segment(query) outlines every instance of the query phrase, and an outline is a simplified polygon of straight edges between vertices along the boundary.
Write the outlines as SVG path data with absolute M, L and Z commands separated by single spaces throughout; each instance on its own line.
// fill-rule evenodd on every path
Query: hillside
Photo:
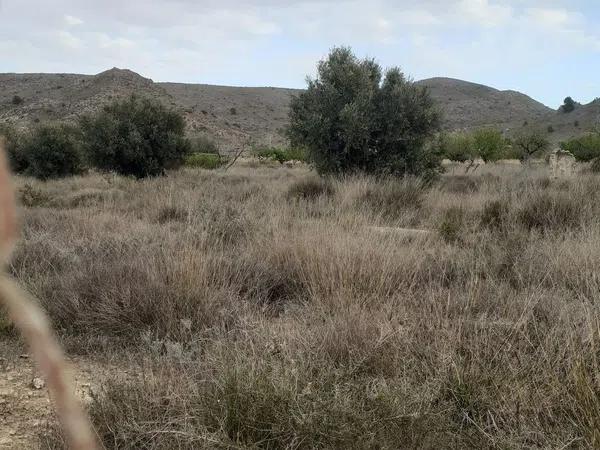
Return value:
M 441 106 L 445 114 L 446 124 L 446 129 L 466 129 L 490 125 L 498 127 L 509 128 L 527 121 L 538 122 L 553 112 L 550 108 L 521 93 L 514 91 L 501 91 L 487 86 L 449 78 L 431 78 L 416 83 L 427 87 L 433 97 Z
M 204 133 L 214 137 L 226 153 L 251 143 L 283 144 L 285 140 L 280 131 L 286 124 L 288 105 L 295 90 L 270 88 L 241 88 L 169 83 L 156 83 L 131 71 L 114 68 L 94 76 L 69 74 L 0 74 L 0 121 L 26 126 L 39 122 L 54 120 L 73 120 L 83 114 L 97 110 L 114 99 L 135 93 L 157 99 L 178 110 L 184 115 L 192 135 Z M 14 95 L 23 98 L 23 103 L 15 106 L 12 102 Z
M 58 74 L 0 74 L 0 121 L 25 126 L 51 120 L 74 120 L 81 115 L 97 110 L 114 99 L 135 93 L 157 99 L 178 110 L 185 116 L 191 135 L 206 134 L 214 138 L 226 153 L 255 144 L 280 145 L 286 143 L 282 131 L 287 122 L 288 108 L 291 97 L 302 91 L 282 88 L 228 87 L 196 84 L 156 83 L 131 71 L 114 68 L 96 75 Z M 513 91 L 502 91 L 482 85 L 449 78 L 433 78 L 417 82 L 427 87 L 445 114 L 445 128 L 450 130 L 492 126 L 514 133 L 521 129 L 536 128 L 547 130 L 550 124 L 554 132 L 547 134 L 554 141 L 577 135 L 592 128 L 600 115 L 600 102 L 582 106 L 568 114 L 557 112 L 521 93 Z M 12 104 L 14 95 L 23 98 L 22 104 Z

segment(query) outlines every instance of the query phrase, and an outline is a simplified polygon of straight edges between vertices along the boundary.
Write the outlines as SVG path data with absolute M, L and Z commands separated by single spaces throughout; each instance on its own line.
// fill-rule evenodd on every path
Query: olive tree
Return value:
M 381 67 L 372 59 L 359 60 L 348 47 L 340 47 L 332 50 L 327 58 L 319 62 L 317 78 L 308 79 L 308 89 L 292 100 L 288 133 L 293 146 L 307 149 L 310 159 L 320 173 L 329 174 L 356 172 L 403 175 L 430 175 L 439 169 L 440 157 L 427 142 L 440 127 L 440 114 L 426 88 L 416 85 L 397 68 L 391 68 L 384 73 Z

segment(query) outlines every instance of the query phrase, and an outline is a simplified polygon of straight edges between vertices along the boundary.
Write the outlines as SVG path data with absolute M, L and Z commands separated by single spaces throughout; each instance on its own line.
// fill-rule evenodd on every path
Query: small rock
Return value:
M 39 390 L 45 387 L 45 381 L 41 378 L 37 377 L 32 380 L 32 387 L 37 390 Z

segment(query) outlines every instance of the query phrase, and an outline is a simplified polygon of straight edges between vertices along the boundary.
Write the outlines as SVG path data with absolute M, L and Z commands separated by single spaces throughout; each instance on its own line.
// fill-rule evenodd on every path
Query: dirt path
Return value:
M 9 361 L 0 360 L 0 450 L 13 449 L 33 449 L 38 448 L 37 434 L 44 429 L 53 418 L 51 402 L 45 384 L 33 366 L 31 359 L 26 354 Z M 77 392 L 85 403 L 92 399 L 90 395 L 94 388 L 91 381 L 98 372 L 94 364 L 81 361 L 73 361 L 71 364 L 73 376 L 75 380 Z

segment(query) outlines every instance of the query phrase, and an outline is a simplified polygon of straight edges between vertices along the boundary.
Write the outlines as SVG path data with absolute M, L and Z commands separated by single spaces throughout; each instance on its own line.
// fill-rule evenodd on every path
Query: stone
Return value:
M 45 386 L 45 382 L 42 378 L 36 377 L 32 380 L 32 387 L 37 390 L 40 390 L 44 388 Z

